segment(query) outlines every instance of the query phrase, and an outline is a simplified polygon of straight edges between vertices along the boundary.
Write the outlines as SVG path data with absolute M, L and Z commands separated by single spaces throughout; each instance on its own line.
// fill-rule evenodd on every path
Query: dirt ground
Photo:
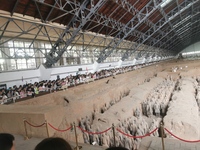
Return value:
M 66 127 L 70 127 L 74 122 L 77 126 L 81 124 L 81 120 L 87 120 L 89 125 L 93 132 L 103 131 L 109 128 L 113 125 L 117 125 L 124 121 L 124 120 L 133 116 L 134 116 L 135 109 L 141 107 L 141 103 L 146 100 L 148 96 L 154 88 L 168 78 L 172 78 L 172 80 L 176 80 L 180 77 L 195 77 L 200 75 L 200 61 L 198 60 L 193 61 L 179 60 L 173 60 L 162 62 L 129 72 L 117 75 L 115 79 L 111 77 L 106 78 L 92 82 L 88 84 L 84 84 L 71 88 L 70 88 L 65 91 L 61 91 L 38 97 L 25 101 L 20 102 L 13 104 L 12 109 L 16 109 L 15 113 L 17 113 L 17 106 L 20 106 L 20 109 L 27 108 L 25 107 L 30 106 L 34 107 L 33 111 L 35 111 L 35 106 L 38 106 L 38 108 L 46 110 L 46 107 L 58 106 L 64 108 L 62 114 L 56 113 L 51 116 L 51 124 L 56 124 L 56 128 L 61 129 L 66 129 Z M 68 132 L 53 131 L 52 136 L 59 136 L 69 140 L 70 141 L 75 141 L 74 131 Z M 79 142 L 84 143 L 84 140 L 82 136 L 82 131 L 77 130 L 78 134 L 78 138 Z M 58 114 L 61 119 L 57 122 Z M 145 120 L 151 122 L 146 116 Z M 106 80 L 110 80 L 108 84 L 106 84 Z M 33 109 L 29 107 L 29 112 Z M 5 106 L 0 106 L 1 107 L 7 107 Z

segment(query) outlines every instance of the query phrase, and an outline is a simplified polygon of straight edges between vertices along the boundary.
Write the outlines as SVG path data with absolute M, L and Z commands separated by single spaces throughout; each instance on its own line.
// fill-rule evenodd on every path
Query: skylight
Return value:
M 173 25 L 174 29 L 175 28 L 187 21 L 187 20 L 191 18 L 191 15 L 188 16 L 182 20 L 177 23 L 178 24 Z
M 177 30 L 175 31 L 177 32 L 181 32 L 179 31 L 183 32 L 182 31 L 187 29 L 191 24 L 191 22 L 188 22 L 187 24 Z
M 162 7 L 164 7 L 172 1 L 173 0 L 163 0 L 161 6 Z
M 189 55 L 196 54 L 200 54 L 200 51 L 194 51 L 190 52 L 185 52 L 181 54 L 183 55 Z

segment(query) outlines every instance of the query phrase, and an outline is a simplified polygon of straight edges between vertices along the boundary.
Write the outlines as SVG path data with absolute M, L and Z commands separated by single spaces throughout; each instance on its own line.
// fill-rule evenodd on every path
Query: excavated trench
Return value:
M 165 111 L 170 100 L 173 92 L 175 88 L 176 82 L 172 81 L 168 79 L 160 79 L 160 84 L 158 81 L 156 86 L 148 89 L 152 89 L 145 93 L 145 99 L 139 99 L 140 102 L 132 108 L 132 113 L 127 114 L 123 118 L 121 117 L 119 121 L 115 124 L 116 127 L 125 133 L 134 136 L 139 136 L 147 134 L 159 126 L 160 122 L 166 113 Z M 114 145 L 113 140 L 112 131 L 102 135 L 97 138 L 94 136 L 87 136 L 83 132 L 83 138 L 85 143 L 92 144 L 109 147 Z M 136 138 L 131 139 L 128 137 L 118 134 L 117 132 L 116 137 L 116 146 L 121 146 L 125 147 L 129 149 L 138 149 L 141 140 Z M 100 113 L 105 115 L 109 114 L 109 110 L 115 109 L 115 105 L 121 105 L 120 102 L 127 101 L 133 96 L 131 90 L 124 93 L 119 94 L 121 95 L 119 100 L 111 100 L 108 107 L 106 104 L 100 109 Z M 86 117 L 79 121 L 79 126 L 89 131 L 98 132 L 99 128 L 95 124 L 95 113 L 94 111 L 91 118 Z M 105 118 L 102 117 L 98 118 L 98 122 L 104 123 L 106 124 L 108 120 Z M 159 136 L 159 132 L 155 132 L 152 136 Z M 144 81 L 144 83 L 151 83 L 150 79 Z M 162 102 L 164 106 L 164 111 L 160 108 Z M 143 107 L 145 103 L 151 106 L 149 107 Z M 122 112 L 126 112 L 127 110 L 122 108 Z M 116 115 L 120 115 L 120 112 L 115 112 Z M 147 108 L 151 109 L 149 114 Z M 140 83 L 141 88 L 144 86 Z M 155 109 L 159 109 L 159 111 L 157 110 Z M 93 128 L 96 127 L 96 129 Z M 165 86 L 162 85 L 167 85 Z
M 159 126 L 160 122 L 163 121 L 165 126 L 167 124 L 165 119 L 169 116 L 174 98 L 178 92 L 182 91 L 182 85 L 180 86 L 179 82 L 183 80 L 183 78 L 169 77 L 167 73 L 163 72 L 157 75 L 157 72 L 161 71 L 163 67 L 155 67 L 153 72 L 148 71 L 144 72 L 140 70 L 135 71 L 135 74 L 129 73 L 118 76 L 114 79 L 110 79 L 109 83 L 106 84 L 107 79 L 100 81 L 95 81 L 96 87 L 94 87 L 92 83 L 85 86 L 67 91 L 67 94 L 62 94 L 49 100 L 49 102 L 43 102 L 44 105 L 53 104 L 51 101 L 56 101 L 56 104 L 63 105 L 66 109 L 66 114 L 58 128 L 62 129 L 70 125 L 74 122 L 80 127 L 89 132 L 99 132 L 104 131 L 109 128 L 114 124 L 115 128 L 131 136 L 139 136 L 147 134 Z M 78 141 L 86 143 L 109 147 L 114 144 L 112 130 L 110 130 L 101 134 L 89 134 L 86 132 L 78 131 Z M 138 149 L 141 140 L 137 138 L 130 138 L 116 131 L 116 146 L 122 146 L 131 149 Z M 55 132 L 55 136 L 60 136 L 73 141 L 73 137 L 74 133 L 65 133 Z M 193 94 L 197 106 L 198 100 L 198 90 L 196 86 L 194 96 Z M 149 136 L 160 136 L 158 132 L 154 132 Z M 36 103 L 36 99 L 31 105 Z M 66 100 L 63 102 L 64 97 Z
M 180 78 L 177 82 L 177 85 L 172 95 L 171 100 L 169 103 L 167 113 L 165 117 L 164 115 L 163 121 L 165 125 L 165 126 L 170 132 L 179 137 L 183 137 L 185 139 L 190 140 L 194 140 L 199 139 L 199 128 L 200 124 L 199 109 L 196 98 L 197 96 L 197 85 L 196 79 L 189 77 L 182 77 L 184 78 Z M 168 132 L 166 137 L 172 137 L 173 135 Z

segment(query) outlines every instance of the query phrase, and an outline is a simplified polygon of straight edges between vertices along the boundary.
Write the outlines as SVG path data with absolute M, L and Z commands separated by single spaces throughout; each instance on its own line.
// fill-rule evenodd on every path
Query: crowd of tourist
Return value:
M 21 99 L 27 97 L 34 97 L 38 95 L 40 93 L 49 93 L 54 92 L 60 90 L 66 90 L 67 88 L 75 86 L 93 81 L 104 78 L 112 76 L 114 77 L 115 75 L 123 73 L 134 70 L 150 64 L 142 64 L 140 65 L 135 65 L 118 68 L 106 69 L 97 72 L 91 73 L 92 72 L 87 72 L 84 74 L 79 74 L 66 76 L 65 78 L 53 80 L 44 80 L 39 82 L 31 83 L 27 83 L 23 85 L 17 86 L 15 85 L 12 87 L 0 89 L 0 104 L 5 104 L 10 102 L 14 102 L 19 99 Z

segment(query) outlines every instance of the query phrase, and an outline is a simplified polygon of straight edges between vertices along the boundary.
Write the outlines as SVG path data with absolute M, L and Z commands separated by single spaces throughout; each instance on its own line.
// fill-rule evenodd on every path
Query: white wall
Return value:
M 197 42 L 187 47 L 179 53 L 189 53 L 185 55 L 183 55 L 183 57 L 187 57 L 200 56 L 200 52 L 199 54 L 200 48 L 200 42 Z
M 80 74 L 85 74 L 87 72 L 93 72 L 93 64 L 88 64 L 90 65 L 82 65 L 68 66 L 64 67 L 52 68 L 50 80 L 54 80 L 57 79 L 57 75 L 61 76 L 59 77 L 61 78 L 65 78 L 67 76 L 72 75 L 76 75 L 77 73 Z M 82 70 L 83 71 L 79 71 L 80 67 Z
M 145 60 L 147 59 L 140 57 L 142 58 L 138 58 L 136 62 L 136 64 L 141 64 L 145 63 Z
M 99 71 L 105 69 L 110 69 L 119 67 L 118 64 L 119 66 L 119 62 L 110 62 L 108 63 L 99 63 L 98 70 L 96 71 Z
M 1 72 L 0 75 L 0 84 L 7 84 L 7 87 L 11 87 L 14 85 L 18 85 L 16 86 L 22 85 L 27 83 L 31 83 L 38 82 L 44 80 L 56 80 L 58 75 L 59 75 L 60 78 L 65 78 L 66 76 L 80 74 L 84 74 L 88 72 L 92 72 L 98 71 L 104 69 L 110 69 L 116 67 L 118 67 L 119 63 L 117 62 L 113 62 L 111 63 L 104 63 L 98 64 L 97 62 L 95 66 L 95 64 L 79 65 L 70 66 L 53 68 L 50 68 L 46 69 L 42 64 L 38 69 L 30 70 L 17 71 L 7 72 Z M 78 71 L 81 67 L 82 71 Z
M 92 72 L 99 71 L 105 69 L 109 69 L 121 67 L 126 66 L 130 66 L 132 65 L 145 63 L 145 58 L 140 58 L 137 60 L 135 59 L 131 61 L 122 61 L 106 63 L 99 63 L 99 64 L 96 62 L 93 64 L 68 66 L 64 67 L 50 68 L 46 69 L 42 64 L 38 69 L 30 70 L 17 71 L 7 72 L 0 72 L 0 84 L 7 84 L 7 87 L 11 87 L 14 85 L 18 85 L 16 86 L 22 85 L 27 83 L 31 83 L 38 82 L 44 80 L 56 80 L 58 75 L 59 75 L 60 78 L 64 78 L 69 75 L 84 74 L 88 72 Z M 82 71 L 78 71 L 81 67 Z M 154 57 L 152 60 L 152 62 L 154 58 L 155 59 Z
M 130 61 L 123 61 L 121 66 L 123 67 L 128 66 L 134 65 L 134 61 L 132 60 Z
M 37 69 L 35 70 L 18 71 L 8 72 L 3 73 L 5 72 L 0 73 L 0 84 L 7 84 L 7 87 L 11 87 L 11 86 L 15 85 L 19 86 L 18 85 L 26 84 L 26 82 L 31 83 L 38 82 L 40 78 L 40 74 L 39 69 Z
M 198 43 L 195 43 L 187 47 L 183 50 L 179 53 L 186 52 L 191 52 L 196 51 L 200 51 L 200 42 L 196 42 Z
M 7 87 L 10 87 L 14 85 L 18 85 L 16 86 L 22 85 L 27 83 L 31 83 L 38 82 L 44 80 L 56 80 L 58 75 L 61 77 L 59 78 L 64 78 L 70 74 L 75 75 L 76 73 L 80 74 L 84 74 L 87 72 L 92 72 L 93 70 L 93 64 L 91 64 L 89 65 L 70 66 L 64 67 L 54 68 L 50 68 L 46 69 L 42 64 L 38 69 L 33 70 L 29 70 L 17 71 L 10 72 L 0 73 L 0 84 L 7 84 Z M 82 67 L 82 71 L 78 71 L 80 67 L 81 69 Z

